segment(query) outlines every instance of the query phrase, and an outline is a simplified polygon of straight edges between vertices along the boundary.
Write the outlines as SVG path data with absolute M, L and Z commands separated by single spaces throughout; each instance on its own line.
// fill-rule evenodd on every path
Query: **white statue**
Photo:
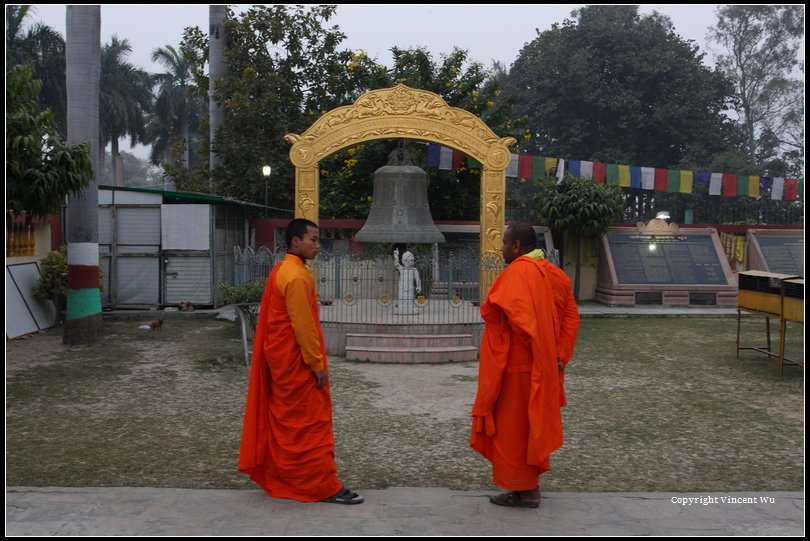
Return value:
M 421 282 L 418 270 L 414 266 L 414 255 L 409 251 L 404 252 L 401 265 L 399 261 L 399 252 L 397 248 L 394 252 L 394 262 L 395 266 L 400 273 L 400 276 L 396 306 L 394 310 L 394 314 L 416 314 L 418 311 L 414 301 L 416 294 L 421 293 Z

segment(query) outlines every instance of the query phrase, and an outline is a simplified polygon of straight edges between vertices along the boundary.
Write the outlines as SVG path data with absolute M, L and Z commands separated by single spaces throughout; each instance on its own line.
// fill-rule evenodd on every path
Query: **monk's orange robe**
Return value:
M 470 445 L 493 463 L 493 481 L 507 490 L 523 491 L 538 487 L 538 476 L 549 469 L 549 455 L 563 444 L 563 436 L 560 408 L 566 404 L 562 374 L 558 369 L 557 358 L 567 363 L 572 356 L 579 324 L 579 316 L 569 280 L 563 271 L 544 259 L 522 256 L 508 265 L 495 281 L 481 307 L 485 328 L 480 349 L 478 393 L 472 410 L 473 424 Z
M 328 385 L 317 389 L 314 371 L 327 369 L 324 341 L 319 321 L 314 282 L 303 261 L 295 255 L 287 254 L 284 260 L 273 269 L 267 281 L 261 304 L 255 337 L 238 467 L 271 496 L 307 502 L 323 500 L 339 491 L 342 485 L 338 479 L 335 461 L 331 398 Z

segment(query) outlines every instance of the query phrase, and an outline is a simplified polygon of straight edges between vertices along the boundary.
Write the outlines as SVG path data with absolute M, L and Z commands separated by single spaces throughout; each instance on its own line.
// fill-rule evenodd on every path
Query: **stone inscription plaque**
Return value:
M 803 259 L 804 251 L 804 238 L 795 236 L 761 236 L 757 235 L 756 240 L 759 245 L 770 272 L 792 275 L 793 276 L 804 276 L 804 263 Z
M 710 236 L 623 234 L 608 234 L 608 241 L 619 284 L 685 284 L 728 285 L 717 251 Z

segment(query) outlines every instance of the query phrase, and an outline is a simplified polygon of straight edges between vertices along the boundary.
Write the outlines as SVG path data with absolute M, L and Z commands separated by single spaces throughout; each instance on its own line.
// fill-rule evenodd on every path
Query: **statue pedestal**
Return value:
M 413 299 L 397 299 L 397 303 L 392 312 L 396 315 L 415 315 L 420 313 L 418 307 Z

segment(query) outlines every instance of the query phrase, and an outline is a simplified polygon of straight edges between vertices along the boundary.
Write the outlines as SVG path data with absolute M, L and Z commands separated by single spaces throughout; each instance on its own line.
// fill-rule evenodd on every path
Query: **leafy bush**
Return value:
M 265 280 L 258 281 L 246 282 L 238 286 L 232 286 L 224 282 L 220 282 L 219 286 L 225 295 L 227 302 L 236 304 L 247 303 L 256 303 L 260 302 L 264 291 Z
M 62 245 L 59 251 L 51 251 L 40 261 L 40 277 L 38 281 L 31 290 L 35 298 L 46 300 L 52 300 L 57 306 L 62 307 L 67 297 L 67 274 L 68 276 L 66 246 Z M 103 282 L 104 274 L 99 264 L 99 289 L 103 290 Z
M 55 302 L 67 298 L 67 264 L 66 247 L 62 246 L 59 251 L 51 251 L 42 259 L 41 264 L 40 277 L 38 281 L 32 289 L 32 292 L 35 298 L 46 300 L 52 300 Z

